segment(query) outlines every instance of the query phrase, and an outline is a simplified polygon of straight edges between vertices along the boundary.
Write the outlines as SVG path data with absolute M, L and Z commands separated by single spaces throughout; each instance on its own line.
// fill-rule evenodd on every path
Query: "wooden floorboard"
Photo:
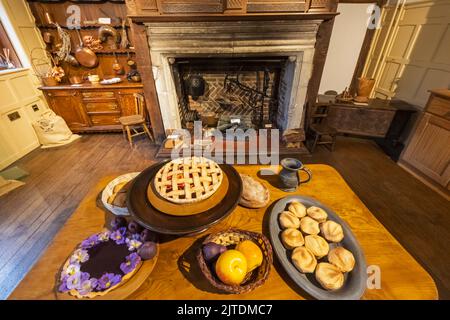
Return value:
M 30 176 L 25 179 L 26 185 L 5 196 L 0 198 L 0 298 L 5 299 L 34 263 L 89 190 L 103 176 L 143 170 L 154 162 L 157 148 L 144 138 L 137 139 L 136 145 L 132 150 L 120 134 L 94 134 L 84 136 L 79 140 L 68 146 L 55 149 L 36 150 L 14 164 L 30 172 Z M 390 159 L 371 141 L 343 137 L 338 140 L 335 152 L 331 153 L 324 147 L 319 147 L 314 155 L 309 157 L 299 157 L 306 163 L 325 163 L 335 167 L 370 210 L 419 262 L 423 265 L 436 281 L 441 299 L 450 299 L 450 277 L 448 269 L 450 261 L 446 242 L 450 239 L 450 203 L 442 197 L 406 172 Z

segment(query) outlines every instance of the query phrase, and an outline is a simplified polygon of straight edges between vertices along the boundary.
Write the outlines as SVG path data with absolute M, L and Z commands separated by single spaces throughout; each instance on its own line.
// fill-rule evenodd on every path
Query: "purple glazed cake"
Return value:
M 72 254 L 64 265 L 59 278 L 58 292 L 67 293 L 79 298 L 92 298 L 103 295 L 116 288 L 132 277 L 141 265 L 143 260 L 150 260 L 156 255 L 156 244 L 154 234 L 147 230 L 143 230 L 138 224 L 133 221 L 128 224 L 124 218 L 120 217 L 116 217 L 112 223 L 113 231 L 108 230 L 91 236 L 83 241 Z

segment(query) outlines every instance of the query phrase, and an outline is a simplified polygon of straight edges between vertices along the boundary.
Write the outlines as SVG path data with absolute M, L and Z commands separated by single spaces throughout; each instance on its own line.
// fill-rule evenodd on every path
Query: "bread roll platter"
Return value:
M 213 161 L 205 158 L 187 157 L 158 163 L 146 169 L 133 180 L 127 195 L 127 206 L 132 217 L 143 226 L 153 231 L 164 234 L 179 235 L 195 234 L 203 231 L 222 220 L 230 214 L 238 204 L 242 191 L 242 182 L 238 173 L 232 166 L 224 164 L 219 165 Z
M 360 299 L 365 291 L 367 278 L 365 257 L 362 250 L 350 228 L 336 213 L 311 197 L 293 195 L 281 199 L 274 205 L 270 214 L 269 225 L 270 236 L 273 249 L 282 266 L 293 281 L 302 289 L 314 298 L 328 300 L 351 300 Z

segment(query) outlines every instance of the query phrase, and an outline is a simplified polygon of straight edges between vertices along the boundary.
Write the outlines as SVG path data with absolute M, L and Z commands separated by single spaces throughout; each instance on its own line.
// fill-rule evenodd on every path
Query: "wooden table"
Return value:
M 297 194 L 314 197 L 336 211 L 348 223 L 364 250 L 368 266 L 373 265 L 379 266 L 381 271 L 381 289 L 367 289 L 364 299 L 438 299 L 437 289 L 431 277 L 392 236 L 370 212 L 337 172 L 332 167 L 324 165 L 310 165 L 313 175 L 312 181 L 298 189 Z M 254 291 L 246 294 L 238 295 L 221 294 L 208 283 L 201 273 L 195 259 L 195 254 L 203 236 L 230 227 L 236 227 L 268 234 L 267 222 L 270 211 L 265 208 L 257 210 L 243 208 L 239 206 L 229 217 L 203 234 L 191 237 L 163 237 L 160 246 L 160 255 L 154 271 L 138 290 L 130 295 L 129 299 L 299 299 L 308 298 L 302 290 L 296 287 L 275 259 L 275 264 L 266 283 Z M 88 195 L 57 235 L 44 254 L 12 294 L 9 299 L 55 299 L 54 287 L 57 272 L 70 253 L 80 241 L 101 229 L 105 223 L 105 212 L 96 206 L 96 199 L 99 193 L 112 177 L 106 177 Z M 276 183 L 276 176 L 265 178 L 273 201 L 288 195 L 275 187 Z M 262 166 L 235 166 L 239 172 L 256 176 Z M 106 214 L 106 221 L 110 220 L 110 214 Z M 395 201 L 395 199 L 386 199 L 386 201 Z

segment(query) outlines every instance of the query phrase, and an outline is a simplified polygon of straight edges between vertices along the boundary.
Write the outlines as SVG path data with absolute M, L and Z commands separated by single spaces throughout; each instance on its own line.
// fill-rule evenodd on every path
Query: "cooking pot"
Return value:
M 200 75 L 191 75 L 188 80 L 188 94 L 191 95 L 194 100 L 196 100 L 205 93 L 205 82 L 204 78 Z

